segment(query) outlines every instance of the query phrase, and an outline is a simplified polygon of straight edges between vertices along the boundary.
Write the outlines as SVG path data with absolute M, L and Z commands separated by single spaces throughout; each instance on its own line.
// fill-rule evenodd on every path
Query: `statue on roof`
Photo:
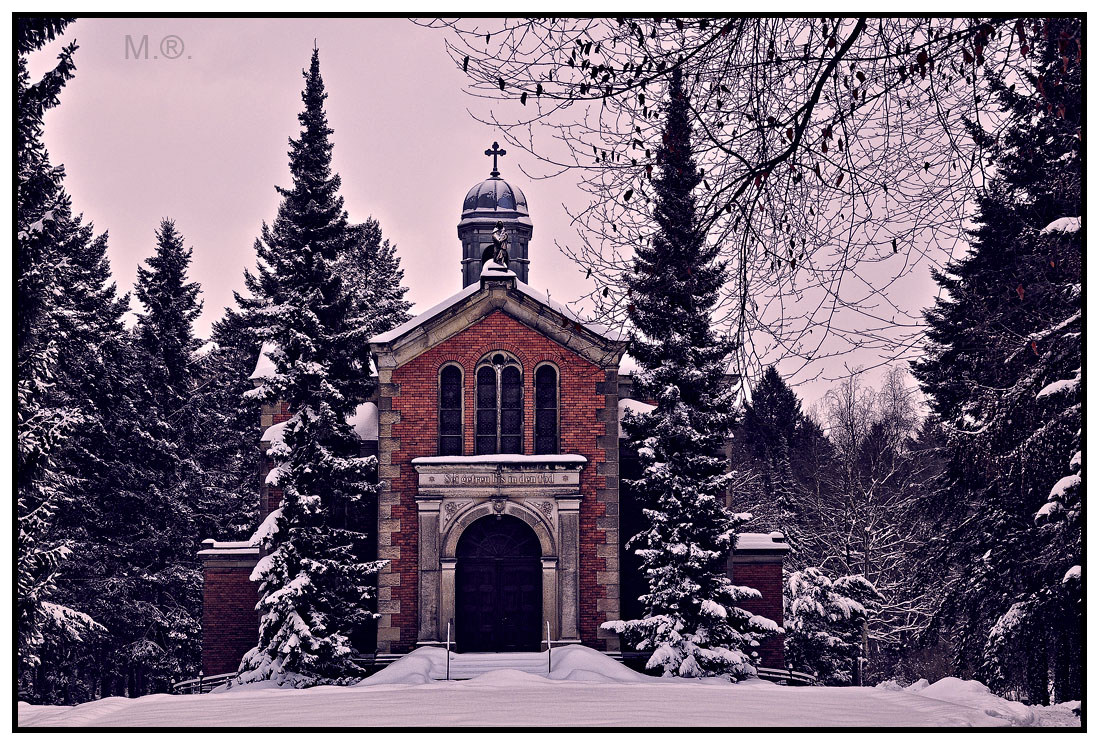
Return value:
M 502 222 L 498 220 L 495 225 L 491 235 L 492 243 L 487 245 L 483 253 L 481 262 L 482 266 L 490 260 L 507 268 L 510 260 L 508 248 L 509 234 Z

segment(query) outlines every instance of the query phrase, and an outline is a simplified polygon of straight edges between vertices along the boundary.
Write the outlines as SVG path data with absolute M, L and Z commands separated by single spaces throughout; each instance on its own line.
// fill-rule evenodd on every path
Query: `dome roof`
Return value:
M 472 187 L 467 193 L 463 202 L 463 216 L 477 212 L 504 212 L 517 213 L 524 216 L 529 215 L 526 198 L 521 190 L 497 176 L 493 176 Z

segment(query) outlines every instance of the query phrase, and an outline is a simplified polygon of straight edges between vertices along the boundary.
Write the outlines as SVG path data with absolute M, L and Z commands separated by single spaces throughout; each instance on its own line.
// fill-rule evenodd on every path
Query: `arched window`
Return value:
M 523 439 L 523 389 L 522 370 L 517 360 L 504 352 L 495 352 L 485 357 L 478 366 L 476 374 L 476 425 L 475 454 L 522 453 Z
M 558 434 L 558 378 L 557 371 L 551 364 L 543 364 L 535 370 L 535 426 L 534 451 L 536 455 L 545 454 L 557 454 L 559 445 Z
M 463 447 L 462 420 L 462 370 L 456 365 L 448 364 L 441 370 L 439 380 L 439 432 L 438 455 L 462 455 Z

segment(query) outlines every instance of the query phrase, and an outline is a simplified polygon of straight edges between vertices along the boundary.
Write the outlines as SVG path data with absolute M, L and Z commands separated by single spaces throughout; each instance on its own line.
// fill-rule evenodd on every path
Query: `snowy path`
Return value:
M 948 678 L 921 691 L 880 688 L 790 688 L 756 680 L 744 682 L 664 680 L 641 675 L 588 648 L 572 647 L 554 653 L 554 672 L 550 678 L 516 670 L 496 670 L 465 681 L 432 681 L 445 661 L 442 650 L 419 650 L 356 686 L 289 690 L 248 686 L 228 692 L 189 696 L 155 695 L 136 699 L 110 698 L 73 707 L 17 706 L 20 727 L 182 726 L 305 727 L 358 726 L 366 727 L 467 726 L 658 727 L 745 726 L 880 727 L 999 727 L 1019 723 L 1070 726 L 1075 719 L 1065 707 L 1025 707 L 991 696 L 980 684 Z
M 309 727 L 340 726 L 674 726 L 1004 726 L 1009 722 L 989 717 L 976 710 L 907 693 L 867 689 L 787 688 L 766 684 L 728 685 L 645 683 L 630 684 L 553 681 L 516 671 L 492 673 L 470 681 L 350 688 L 324 687 L 301 691 L 262 690 L 197 696 L 152 695 L 138 699 L 111 698 L 71 708 L 19 706 L 20 726 L 302 726 Z

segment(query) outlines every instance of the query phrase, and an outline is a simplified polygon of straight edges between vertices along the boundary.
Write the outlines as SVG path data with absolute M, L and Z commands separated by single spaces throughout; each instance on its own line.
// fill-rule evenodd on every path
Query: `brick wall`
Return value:
M 267 445 L 261 445 L 263 460 L 263 464 L 260 475 L 260 505 L 259 518 L 260 522 L 271 512 L 277 508 L 282 499 L 282 490 L 278 488 L 267 486 L 265 482 L 267 475 L 274 465 L 272 460 L 266 456 Z M 261 408 L 261 427 L 266 428 L 289 420 L 290 416 L 289 405 L 282 401 L 269 404 L 263 404 Z
M 781 628 L 783 624 L 783 582 L 781 556 L 776 561 L 763 563 L 749 563 L 733 562 L 732 567 L 732 579 L 736 584 L 749 586 L 761 592 L 762 598 L 744 600 L 738 605 L 751 613 L 771 619 Z M 769 638 L 761 644 L 760 650 L 761 666 L 784 669 L 783 642 L 783 635 L 779 634 Z
M 392 614 L 392 651 L 410 650 L 417 640 L 418 569 L 416 475 L 410 461 L 415 457 L 437 455 L 438 374 L 444 363 L 455 362 L 463 369 L 464 431 L 464 455 L 474 454 L 475 366 L 484 354 L 498 349 L 508 352 L 521 362 L 524 375 L 524 453 L 533 454 L 534 404 L 534 368 L 543 361 L 553 362 L 560 370 L 560 452 L 584 455 L 590 461 L 581 474 L 580 545 L 580 631 L 583 642 L 602 649 L 606 643 L 598 634 L 599 623 L 617 616 L 617 514 L 607 515 L 607 503 L 596 498 L 604 490 L 617 487 L 617 472 L 609 469 L 601 442 L 606 430 L 606 371 L 498 310 L 392 372 L 392 385 L 383 385 L 381 408 L 383 435 L 387 422 L 392 422 L 391 436 L 396 450 L 389 456 L 382 450 L 382 477 L 391 482 L 390 504 L 381 503 L 379 557 L 391 559 L 391 570 L 382 579 L 378 609 Z
M 245 652 L 256 645 L 258 630 L 258 620 L 255 608 L 258 599 L 257 586 L 248 579 L 253 567 L 234 562 L 235 566 L 217 566 L 218 562 L 210 561 L 205 565 L 203 595 L 203 618 L 202 667 L 204 674 L 211 675 L 236 671 Z

